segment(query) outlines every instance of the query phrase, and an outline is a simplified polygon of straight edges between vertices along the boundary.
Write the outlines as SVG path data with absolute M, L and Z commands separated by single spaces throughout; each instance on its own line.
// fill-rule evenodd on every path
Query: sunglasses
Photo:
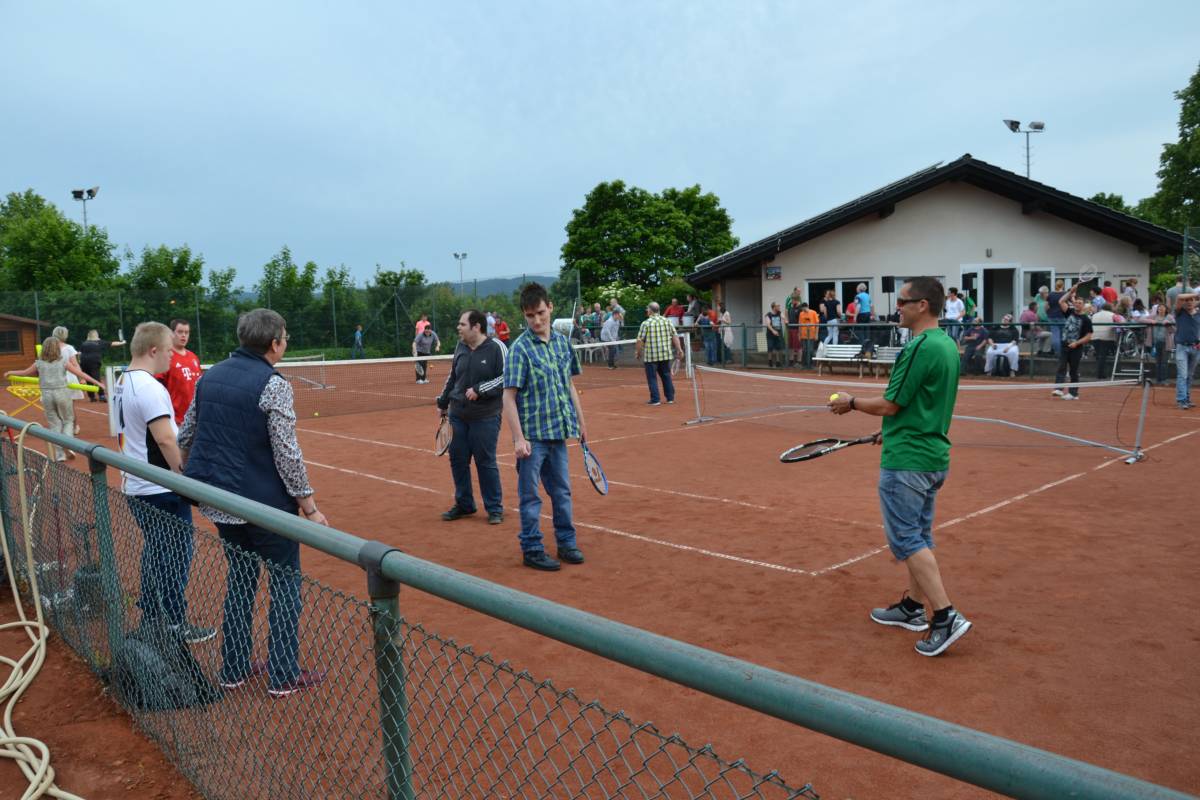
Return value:
M 904 298 L 898 296 L 896 299 L 896 304 L 898 307 L 902 307 L 910 303 L 919 302 L 926 298 Z

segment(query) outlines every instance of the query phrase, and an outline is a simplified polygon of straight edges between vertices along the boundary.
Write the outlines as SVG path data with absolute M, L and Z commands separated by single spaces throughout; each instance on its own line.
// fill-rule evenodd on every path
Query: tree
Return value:
M 618 283 L 637 285 L 650 290 L 672 278 L 681 277 L 701 262 L 735 247 L 738 241 L 731 233 L 732 220 L 712 193 L 703 193 L 698 185 L 681 190 L 667 189 L 658 195 L 637 187 L 627 187 L 622 180 L 600 183 L 586 197 L 583 207 L 575 210 L 566 228 L 567 240 L 561 249 L 565 269 L 579 270 L 582 285 L 588 289 Z
M 1136 215 L 1136 211 L 1126 203 L 1122 195 L 1118 194 L 1100 192 L 1087 199 L 1091 202 L 1099 204 L 1128 215 Z
M 1179 138 L 1177 142 L 1164 144 L 1158 172 L 1159 184 L 1157 193 L 1146 201 L 1147 210 L 1154 222 L 1179 232 L 1188 226 L 1200 226 L 1200 67 L 1190 79 L 1188 86 L 1173 95 L 1181 102 L 1179 121 Z
M 111 281 L 120 266 L 105 230 L 92 225 L 86 234 L 79 224 L 67 219 L 58 209 L 28 189 L 25 193 L 10 193 L 0 207 L 0 286 L 6 289 L 25 290 L 41 290 L 75 288 L 91 288 Z
M 191 291 L 200 284 L 203 278 L 204 256 L 192 252 L 186 244 L 172 249 L 164 244 L 155 248 L 145 247 L 135 264 L 132 252 L 128 250 L 126 256 L 131 265 L 127 277 L 130 288 L 141 290 L 169 290 L 179 292 Z

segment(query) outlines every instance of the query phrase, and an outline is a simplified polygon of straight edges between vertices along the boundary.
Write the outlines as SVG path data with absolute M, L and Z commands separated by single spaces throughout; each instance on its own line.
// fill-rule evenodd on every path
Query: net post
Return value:
M 123 644 L 124 636 L 123 612 L 124 604 L 116 562 L 115 548 L 113 543 L 111 514 L 108 503 L 107 466 L 95 458 L 93 452 L 97 445 L 90 445 L 85 449 L 88 458 L 98 558 L 101 572 L 101 581 L 104 599 L 104 613 L 110 654 L 116 654 Z M 86 540 L 83 547 L 87 550 Z
M 1140 410 L 1137 429 L 1133 449 L 1135 453 L 1124 463 L 1131 464 L 1141 460 L 1145 457 L 1142 447 L 1144 429 L 1150 395 L 1152 391 L 1151 381 L 1143 376 L 1142 381 L 1143 390 Z
M 698 377 L 698 373 L 691 361 L 690 332 L 686 336 L 688 340 L 688 346 L 685 352 L 687 361 L 687 375 L 691 379 L 695 410 L 696 415 L 694 419 L 687 421 L 683 424 L 688 425 L 700 424 L 711 420 L 714 418 L 704 416 L 700 399 L 700 383 Z M 682 339 L 686 334 L 680 334 Z
M 408 718 L 408 702 L 405 690 L 406 677 L 403 655 L 399 602 L 400 583 L 382 575 L 382 563 L 385 557 L 398 549 L 377 541 L 368 541 L 360 548 L 357 559 L 367 576 L 377 682 L 379 693 L 381 735 L 386 774 L 386 783 L 389 800 L 413 800 L 415 794 L 412 785 L 412 764 L 409 744 L 411 739 Z

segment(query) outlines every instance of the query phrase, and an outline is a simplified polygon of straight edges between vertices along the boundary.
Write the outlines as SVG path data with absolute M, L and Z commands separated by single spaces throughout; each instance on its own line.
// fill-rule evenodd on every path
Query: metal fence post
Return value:
M 36 334 L 36 339 L 35 344 L 40 343 L 42 339 L 41 335 L 40 320 L 40 310 L 38 293 L 35 289 L 33 293 L 34 299 L 34 310 Z
M 9 497 L 7 489 L 7 479 L 9 467 L 3 456 L 3 447 L 0 447 L 0 519 L 3 523 L 5 537 L 7 541 L 8 551 L 15 554 L 15 541 L 13 531 L 13 524 L 9 506 Z M 15 459 L 12 471 L 15 477 Z
M 390 800 L 413 800 L 415 795 L 412 783 L 412 763 L 409 751 L 410 735 L 408 720 L 408 702 L 405 690 L 406 675 L 403 658 L 403 641 L 398 600 L 400 584 L 383 576 L 381 570 L 383 558 L 397 549 L 376 541 L 368 541 L 359 550 L 358 561 L 367 573 L 369 595 L 371 602 L 371 619 L 374 636 L 374 651 L 380 702 L 380 719 L 387 791 Z
M 333 342 L 332 347 L 335 348 L 338 346 L 337 323 L 336 308 L 336 284 L 330 287 L 330 293 L 332 320 L 332 330 Z
M 200 299 L 200 286 L 194 287 L 194 292 L 196 315 L 196 338 L 197 340 L 196 351 L 199 357 L 203 360 L 203 348 L 201 328 Z
M 123 600 L 117 568 L 112 536 L 111 517 L 107 500 L 106 466 L 94 458 L 89 451 L 89 469 L 91 480 L 94 517 L 105 604 L 105 616 L 110 654 L 115 654 L 123 642 Z

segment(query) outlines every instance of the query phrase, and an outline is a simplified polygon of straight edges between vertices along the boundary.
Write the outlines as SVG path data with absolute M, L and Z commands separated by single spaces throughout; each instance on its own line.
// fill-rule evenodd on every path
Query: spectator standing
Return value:
M 138 606 L 142 611 L 142 625 L 161 619 L 187 642 L 196 643 L 215 638 L 215 629 L 192 625 L 186 621 L 186 590 L 194 548 L 191 506 L 187 500 L 157 484 L 129 473 L 122 473 L 122 488 L 133 516 L 143 533 Z M 168 327 L 156 322 L 143 322 L 136 327 L 131 344 L 131 361 L 114 390 L 113 400 L 119 425 L 121 452 L 136 460 L 178 473 L 182 471 L 182 459 L 177 440 L 178 429 L 174 413 L 174 400 L 156 377 L 171 367 L 174 334 Z M 175 517 L 176 524 L 165 526 L 151 509 Z
M 429 356 L 441 350 L 440 339 L 427 322 L 425 327 L 418 333 L 413 342 L 412 349 L 413 358 L 421 359 L 416 362 L 416 384 L 429 384 L 428 361 L 420 358 L 424 356 Z
M 558 560 L 581 565 L 585 557 L 578 547 L 572 516 L 572 503 L 566 441 L 570 438 L 586 439 L 586 431 L 580 398 L 571 378 L 580 373 L 580 367 L 566 338 L 554 331 L 551 324 L 553 307 L 543 286 L 531 282 L 521 289 L 520 303 L 527 327 L 509 350 L 504 376 L 503 416 L 512 435 L 517 463 L 521 529 L 519 538 L 525 566 L 542 571 L 559 570 L 562 564 L 545 552 L 539 524 L 542 502 L 538 492 L 540 482 L 551 501 Z
M 1079 365 L 1082 358 L 1083 346 L 1091 340 L 1093 333 L 1092 323 L 1087 313 L 1088 302 L 1077 295 L 1078 283 L 1064 294 L 1058 301 L 1064 317 L 1062 332 L 1062 346 L 1059 353 L 1055 384 L 1062 384 L 1069 373 L 1070 383 L 1079 383 Z M 1066 393 L 1057 388 L 1051 393 L 1066 400 L 1078 400 L 1079 386 L 1071 386 Z
M 1175 320 L 1174 315 L 1169 313 L 1165 303 L 1156 303 L 1152 314 L 1144 319 L 1150 326 L 1150 342 L 1155 358 L 1155 383 L 1160 384 L 1166 383 L 1168 354 L 1173 353 L 1174 345 L 1174 328 Z
M 1051 345 L 1056 356 L 1060 356 L 1062 351 L 1062 334 L 1065 323 L 1065 315 L 1061 306 L 1061 301 L 1066 294 L 1063 289 L 1064 283 L 1062 279 L 1055 279 L 1055 291 L 1048 293 L 1047 298 L 1047 321 L 1051 335 Z
M 872 329 L 869 327 L 872 320 L 872 301 L 864 282 L 857 285 L 857 292 L 855 296 L 855 323 L 868 325 L 866 329 L 859 329 L 859 340 L 865 343 L 871 340 Z
M 1175 314 L 1177 307 L 1177 299 L 1179 294 L 1185 291 L 1183 275 L 1178 275 L 1174 286 L 1167 290 L 1166 295 L 1166 302 L 1168 313 Z
M 960 338 L 962 321 L 966 311 L 965 302 L 959 297 L 957 288 L 951 286 L 945 304 L 944 312 L 947 323 L 946 334 L 956 341 Z
M 486 324 L 485 336 L 489 338 L 495 338 L 496 334 L 496 319 L 493 311 L 488 311 L 485 316 Z
M 462 312 L 457 327 L 460 341 L 455 350 L 449 374 L 437 404 L 442 416 L 448 415 L 453 431 L 449 452 L 451 469 L 455 487 L 455 504 L 441 516 L 446 522 L 476 513 L 469 463 L 474 460 L 481 495 L 490 525 L 503 523 L 502 491 L 496 453 L 501 417 L 505 347 L 493 337 L 486 336 L 486 317 L 476 309 Z
M 722 353 L 723 343 L 720 314 L 715 307 L 710 306 L 704 312 L 709 318 L 712 328 L 714 334 L 716 359 L 719 364 L 725 359 Z
M 1197 292 L 1181 292 L 1176 295 L 1175 319 L 1176 403 L 1181 410 L 1189 410 L 1195 406 L 1190 399 L 1190 388 L 1200 355 L 1200 311 Z
M 99 386 L 99 381 L 86 374 L 76 365 L 64 357 L 62 342 L 52 335 L 43 341 L 40 355 L 30 366 L 22 370 L 11 370 L 4 373 L 6 378 L 11 376 L 38 377 L 42 404 L 49 428 L 53 432 L 70 436 L 75 431 L 74 408 L 71 393 L 76 390 L 67 389 L 69 373 L 86 382 Z M 52 445 L 55 462 L 74 457 L 74 453 Z
M 651 302 L 647 307 L 648 318 L 641 324 L 637 337 L 636 346 L 637 357 L 643 361 L 650 397 L 647 405 L 656 406 L 661 404 L 657 380 L 661 379 L 666 402 L 670 404 L 674 403 L 675 393 L 670 367 L 673 356 L 682 359 L 684 355 L 676 332 L 673 325 L 660 315 L 657 302 Z
M 1117 290 L 1113 286 L 1111 280 L 1104 280 L 1101 295 L 1105 302 L 1114 306 L 1117 304 L 1118 296 Z
M 681 320 L 684 314 L 685 308 L 678 302 L 677 298 L 672 298 L 668 307 L 664 310 L 663 315 L 673 324 L 677 326 L 681 324 Z
M 703 306 L 696 323 L 701 333 L 701 339 L 704 347 L 707 365 L 711 367 L 717 363 L 717 348 L 718 336 L 714 328 L 712 318 Z
M 827 333 L 823 341 L 827 344 L 838 344 L 838 339 L 840 316 L 840 303 L 833 289 L 826 291 L 825 296 L 822 302 L 823 316 Z
M 896 297 L 902 324 L 913 336 L 898 356 L 883 397 L 861 398 L 839 393 L 828 405 L 836 415 L 859 411 L 883 418 L 881 465 L 878 491 L 888 545 L 896 559 L 906 564 L 909 589 L 896 605 L 871 610 L 872 621 L 913 631 L 927 631 L 926 636 L 916 643 L 915 650 L 923 656 L 938 656 L 971 629 L 971 624 L 952 604 L 943 583 L 932 537 L 935 497 L 948 476 L 950 450 L 949 429 L 955 404 L 959 377 L 957 346 L 938 326 L 945 295 L 942 284 L 934 278 L 916 278 L 904 283 Z M 926 604 L 935 609 L 931 620 L 927 617 Z
M 1138 278 L 1134 277 L 1130 277 L 1126 282 L 1122 292 L 1124 296 L 1129 298 L 1131 305 L 1137 301 L 1139 297 L 1137 286 L 1138 282 Z
M 106 346 L 100 339 L 98 331 L 93 329 L 88 331 L 87 338 L 80 346 L 78 356 L 80 366 L 83 371 L 100 382 L 103 357 Z M 89 402 L 106 402 L 105 389 L 101 382 L 100 391 L 93 393 L 87 393 Z M 114 341 L 107 344 L 111 347 L 119 347 L 124 345 L 125 341 Z
M 510 337 L 510 330 L 507 322 L 501 316 L 498 312 L 495 315 L 496 324 L 495 322 L 496 338 L 506 345 L 509 341 Z
M 415 326 L 415 335 L 420 335 L 425 329 L 430 327 L 431 325 L 427 314 L 422 314 L 417 322 Z
M 354 332 L 351 353 L 351 359 L 365 358 L 364 337 L 363 326 L 358 323 Z
M 616 297 L 611 297 L 608 307 L 608 312 L 610 315 L 614 313 L 620 313 L 623 319 L 626 315 L 626 311 L 620 304 Z
M 619 355 L 620 346 L 614 343 L 619 341 L 622 316 L 619 312 L 611 314 L 603 324 L 600 334 L 600 341 L 613 344 L 605 348 L 607 359 L 607 365 L 609 369 L 616 369 L 616 360 Z
M 734 344 L 734 339 L 733 322 L 732 317 L 725 304 L 719 304 L 722 337 L 725 350 L 725 356 L 727 360 L 732 360 L 732 351 Z
M 190 324 L 184 319 L 173 319 L 170 324 L 172 339 L 169 367 L 165 372 L 153 376 L 166 388 L 171 399 L 176 425 L 181 424 L 185 415 L 193 400 L 196 384 L 201 376 L 201 366 L 198 356 L 186 348 L 190 338 Z
M 798 366 L 801 360 L 800 311 L 803 304 L 798 287 L 796 287 L 786 301 L 785 306 L 788 352 L 787 362 L 788 366 Z
M 799 321 L 799 330 L 802 347 L 803 363 L 804 368 L 811 368 L 816 348 L 820 317 L 818 313 L 810 308 L 807 303 L 802 303 L 800 308 Z
M 327 526 L 328 521 L 318 509 L 297 438 L 293 393 L 290 385 L 274 368 L 286 352 L 288 336 L 284 318 L 270 309 L 257 308 L 240 315 L 236 329 L 240 345 L 229 358 L 213 366 L 197 386 L 195 400 L 185 418 L 178 440 L 187 460 L 184 475 L 292 515 L 300 513 L 311 522 Z M 270 600 L 267 655 L 268 695 L 278 698 L 317 686 L 324 680 L 324 673 L 299 668 L 298 620 L 301 608 L 299 544 L 218 509 L 202 506 L 201 513 L 215 524 L 225 548 L 228 565 L 222 629 L 220 684 L 224 689 L 237 689 L 251 676 L 252 624 L 261 563 L 267 567 Z
M 1012 325 L 1013 319 L 1012 314 L 1006 314 L 1002 319 L 1002 323 L 988 334 L 985 367 L 985 372 L 991 375 L 996 361 L 1000 358 L 1006 358 L 1010 368 L 1010 375 L 1016 375 L 1019 370 L 1019 349 L 1017 341 L 1019 337 L 1018 330 Z
M 1049 294 L 1049 287 L 1044 285 L 1038 288 L 1038 292 L 1032 300 L 1034 305 L 1038 321 L 1044 323 L 1048 322 Z
M 1117 321 L 1110 304 L 1106 303 L 1091 315 L 1091 320 L 1093 327 L 1093 333 L 1091 341 L 1095 354 L 1097 367 L 1096 380 L 1104 380 L 1108 369 L 1109 361 L 1112 357 L 1115 350 L 1117 334 L 1115 325 Z
M 700 311 L 701 304 L 699 298 L 692 294 L 686 294 L 687 304 L 685 311 L 685 316 L 691 318 L 693 325 L 696 324 Z
M 775 366 L 778 360 L 778 366 L 782 368 L 786 357 L 782 332 L 783 318 L 779 303 L 773 302 L 768 313 L 764 317 L 766 331 L 768 363 L 769 368 Z

